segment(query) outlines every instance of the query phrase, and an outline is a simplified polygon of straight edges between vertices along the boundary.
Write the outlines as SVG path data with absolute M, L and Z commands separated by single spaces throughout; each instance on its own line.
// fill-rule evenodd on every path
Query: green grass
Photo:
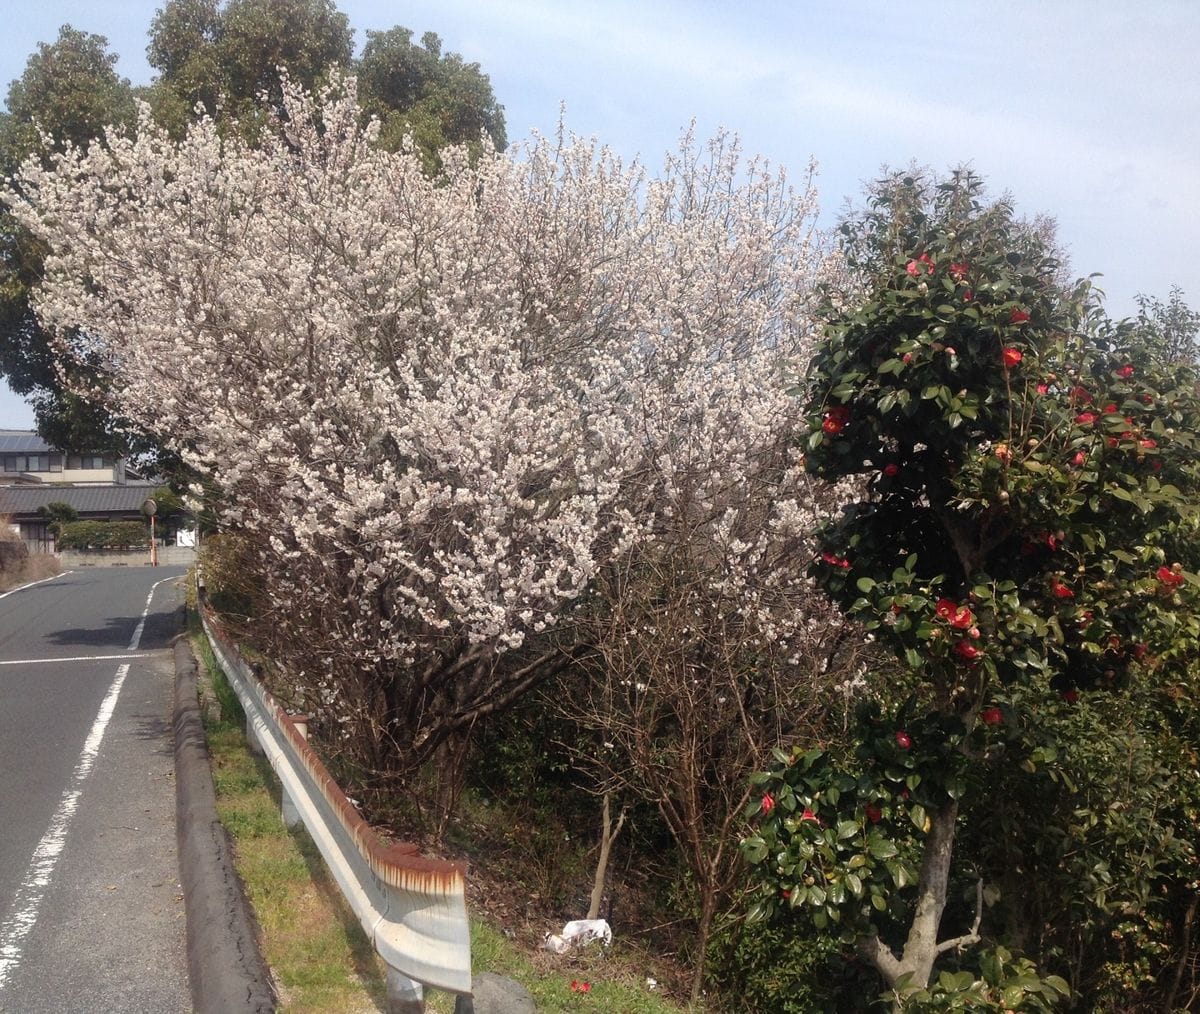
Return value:
M 235 864 L 261 929 L 261 945 L 280 992 L 279 1010 L 288 1014 L 348 1014 L 383 1008 L 386 970 L 328 872 L 314 843 L 305 831 L 288 832 L 280 817 L 278 784 L 267 762 L 248 753 L 244 733 L 244 717 L 236 696 L 215 663 L 205 638 L 192 627 L 193 643 L 201 668 L 202 702 L 217 798 L 218 815 L 232 839 Z M 542 1014 L 589 1011 L 607 1014 L 678 1014 L 683 1009 L 649 990 L 627 954 L 617 961 L 596 947 L 568 957 L 539 952 L 531 955 L 488 924 L 472 919 L 471 924 L 472 962 L 475 972 L 490 971 L 513 978 L 528 988 Z M 454 996 L 430 989 L 426 1007 L 431 1014 L 452 1014 Z M 590 983 L 587 994 L 570 989 L 572 981 Z
M 212 764 L 218 814 L 232 841 L 235 864 L 260 927 L 262 951 L 280 991 L 280 1011 L 310 1014 L 380 1010 L 384 996 L 386 971 L 329 874 L 311 838 L 302 829 L 290 833 L 281 821 L 278 784 L 266 761 L 248 753 L 244 732 L 244 717 L 234 693 L 214 663 L 206 641 L 201 636 L 194 641 L 201 663 L 205 724 Z

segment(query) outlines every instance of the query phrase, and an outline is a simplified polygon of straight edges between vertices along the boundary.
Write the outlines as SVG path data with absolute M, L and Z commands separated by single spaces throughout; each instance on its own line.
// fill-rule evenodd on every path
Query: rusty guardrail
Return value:
M 283 818 L 291 827 L 303 822 L 355 914 L 388 968 L 388 1006 L 396 1014 L 424 1011 L 423 986 L 471 997 L 471 965 L 463 867 L 456 863 L 419 856 L 416 844 L 383 844 L 329 774 L 307 740 L 306 720 L 286 714 L 271 694 L 260 683 L 202 603 L 200 614 L 213 653 L 241 702 L 246 715 L 248 740 L 257 742 L 281 781 Z

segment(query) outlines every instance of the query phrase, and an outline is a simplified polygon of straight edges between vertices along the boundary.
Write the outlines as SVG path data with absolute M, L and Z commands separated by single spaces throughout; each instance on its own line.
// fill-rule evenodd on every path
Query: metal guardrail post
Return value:
M 245 737 L 248 751 L 254 756 L 260 757 L 264 756 L 264 750 L 258 739 L 251 716 L 248 712 L 245 717 Z
M 408 977 L 390 965 L 387 970 L 386 983 L 386 1006 L 388 1014 L 425 1014 L 424 990 L 421 984 Z
M 292 814 L 305 825 L 347 900 L 388 968 L 388 1009 L 395 1014 L 419 1014 L 424 1011 L 424 989 L 429 986 L 470 998 L 472 978 L 463 868 L 458 864 L 420 856 L 417 846 L 404 843 L 384 846 L 339 788 L 307 742 L 307 718 L 298 722 L 286 715 L 232 647 L 221 638 L 203 607 L 200 614 L 213 652 L 245 709 L 248 731 L 258 741 L 280 779 L 285 822 Z

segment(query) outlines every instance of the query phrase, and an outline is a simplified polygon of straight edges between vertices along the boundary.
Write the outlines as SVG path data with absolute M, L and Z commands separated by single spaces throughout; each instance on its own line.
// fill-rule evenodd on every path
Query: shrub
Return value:
M 147 525 L 141 522 L 91 521 L 62 522 L 59 526 L 58 549 L 135 549 L 148 548 L 149 532 Z

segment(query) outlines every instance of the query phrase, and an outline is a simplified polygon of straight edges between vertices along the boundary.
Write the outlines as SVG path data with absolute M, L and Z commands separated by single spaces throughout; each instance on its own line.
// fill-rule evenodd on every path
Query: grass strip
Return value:
M 201 704 L 212 764 L 218 815 L 233 843 L 234 861 L 261 930 L 261 946 L 279 993 L 279 1010 L 288 1014 L 363 1014 L 384 1009 L 386 970 L 329 873 L 315 845 L 305 830 L 288 831 L 281 820 L 278 782 L 266 759 L 250 754 L 246 746 L 244 712 L 215 660 L 205 637 L 193 630 L 193 646 L 200 663 Z M 491 971 L 522 982 L 543 1014 L 589 1011 L 628 1014 L 679 1014 L 681 1009 L 625 972 L 609 977 L 618 967 L 595 947 L 589 955 L 574 955 L 566 972 L 551 955 L 528 955 L 493 926 L 471 919 L 472 964 L 476 972 Z M 454 997 L 440 991 L 426 993 L 429 1014 L 453 1014 Z

